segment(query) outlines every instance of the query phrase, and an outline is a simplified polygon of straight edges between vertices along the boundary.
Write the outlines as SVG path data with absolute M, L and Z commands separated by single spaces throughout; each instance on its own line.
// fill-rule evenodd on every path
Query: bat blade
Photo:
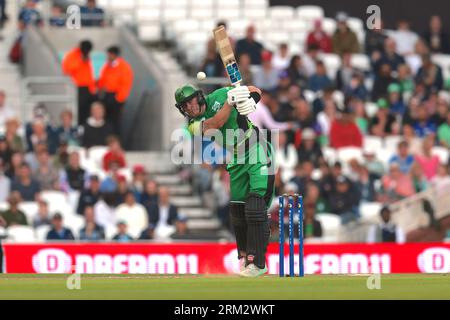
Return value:
M 223 26 L 219 26 L 213 30 L 214 37 L 216 45 L 227 73 L 229 77 L 232 86 L 239 86 L 242 79 L 241 73 L 240 73 L 236 59 L 234 54 L 233 49 L 226 31 Z

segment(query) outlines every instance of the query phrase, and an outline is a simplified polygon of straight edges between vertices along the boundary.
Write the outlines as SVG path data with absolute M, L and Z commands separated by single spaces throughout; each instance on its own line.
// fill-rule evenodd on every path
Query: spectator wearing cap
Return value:
M 432 154 L 432 149 L 434 145 L 434 135 L 430 135 L 423 139 L 422 148 L 422 154 L 415 154 L 415 161 L 420 165 L 427 180 L 430 181 L 437 173 L 440 162 L 439 156 Z
M 100 182 L 98 176 L 94 175 L 92 175 L 91 177 L 90 175 L 88 186 L 82 190 L 79 199 L 76 212 L 80 215 L 84 213 L 85 208 L 89 206 L 93 206 L 96 204 L 100 197 Z
M 330 130 L 330 146 L 337 149 L 345 147 L 362 147 L 362 135 L 359 129 L 354 120 L 353 114 L 349 108 L 344 108 L 338 117 L 332 122 Z
M 386 99 L 381 98 L 377 100 L 378 109 L 376 115 L 370 120 L 369 127 L 369 131 L 372 135 L 380 137 L 384 137 L 388 135 L 397 134 L 399 133 L 398 129 L 400 129 L 395 127 L 396 119 L 393 114 L 389 113 L 389 105 Z
M 319 144 L 316 139 L 316 135 L 314 131 L 310 128 L 304 128 L 301 133 L 301 142 L 300 146 L 297 151 L 298 162 L 301 163 L 308 161 L 312 163 L 315 168 L 317 168 L 323 159 L 323 155 Z
M 351 30 L 347 24 L 348 17 L 346 13 L 342 12 L 338 12 L 336 16 L 337 26 L 336 30 L 332 38 L 332 42 L 333 52 L 341 56 L 342 56 L 344 52 L 358 53 L 360 52 L 360 48 L 356 34 Z
M 87 0 L 86 5 L 80 7 L 81 21 L 82 28 L 83 27 L 101 27 L 105 25 L 104 16 L 104 11 L 102 8 L 98 7 L 95 0 Z
M 450 53 L 450 35 L 443 30 L 441 17 L 437 15 L 430 16 L 430 21 L 428 30 L 423 34 L 423 38 L 432 52 L 435 53 L 442 53 L 446 54 Z
M 33 176 L 35 180 L 40 184 L 41 190 L 60 190 L 59 183 L 59 173 L 57 169 L 53 165 L 50 160 L 50 157 L 47 151 L 45 149 L 37 153 L 38 166 L 37 169 L 33 172 Z
M 314 28 L 307 36 L 306 43 L 306 47 L 313 45 L 317 46 L 321 52 L 326 53 L 331 53 L 332 51 L 332 40 L 330 36 L 322 29 L 322 23 L 321 19 L 318 19 L 314 21 Z
M 20 121 L 16 118 L 11 118 L 7 120 L 5 124 L 6 128 L 5 137 L 11 150 L 14 151 L 24 152 L 25 150 L 25 146 L 24 142 L 22 138 L 18 133 L 18 130 L 20 126 Z
M 164 228 L 168 226 L 173 226 L 178 218 L 178 211 L 177 207 L 170 203 L 170 195 L 169 191 L 167 187 L 160 187 L 158 195 L 158 203 L 152 204 L 147 210 L 148 215 L 150 223 L 155 225 L 157 230 L 159 228 Z
M 388 173 L 382 177 L 381 182 L 382 182 L 383 194 L 380 195 L 379 201 L 392 202 L 408 197 L 414 194 L 415 192 L 411 177 L 407 174 L 401 172 L 399 164 L 395 162 L 390 164 Z
M 6 104 L 6 95 L 5 91 L 1 90 L 0 91 L 0 127 L 3 127 L 9 119 L 14 118 L 16 115 L 13 108 Z
M 122 148 L 118 137 L 116 136 L 111 136 L 107 138 L 108 150 L 105 154 L 102 161 L 104 170 L 108 172 L 110 165 L 111 162 L 114 162 L 118 164 L 119 168 L 123 168 L 126 167 L 125 153 L 124 152 Z
M 336 178 L 336 182 L 335 189 L 332 190 L 330 195 L 329 202 L 331 212 L 340 216 L 342 224 L 346 224 L 359 218 L 359 213 L 358 208 L 361 196 L 360 191 L 355 188 L 348 179 L 341 175 Z
M 394 155 L 390 158 L 389 163 L 398 163 L 400 168 L 401 172 L 405 173 L 405 174 L 409 172 L 414 162 L 414 157 L 409 151 L 409 145 L 407 141 L 404 140 L 398 143 L 397 151 L 397 154 Z
M 237 41 L 236 46 L 235 52 L 238 59 L 243 53 L 247 53 L 250 57 L 252 65 L 261 65 L 262 56 L 261 55 L 264 48 L 262 44 L 255 39 L 256 30 L 254 25 L 249 25 L 246 30 L 246 37 Z
M 279 72 L 273 67 L 272 62 L 272 54 L 270 51 L 264 50 L 261 55 L 261 66 L 254 74 L 254 85 L 263 90 L 269 91 L 273 91 L 277 88 L 279 80 Z
M 293 55 L 290 61 L 289 65 L 286 70 L 291 81 L 291 83 L 295 84 L 301 87 L 306 87 L 308 76 L 307 70 L 303 64 L 303 60 L 300 55 Z
M 324 62 L 320 60 L 319 59 L 316 63 L 315 73 L 309 78 L 308 84 L 308 88 L 311 90 L 315 92 L 323 90 L 323 89 L 331 86 L 332 82 L 328 76 Z
M 116 235 L 113 236 L 112 240 L 124 243 L 129 242 L 134 240 L 132 236 L 128 234 L 128 226 L 126 222 L 127 221 L 119 221 L 117 224 L 117 231 Z
M 120 125 L 124 106 L 131 92 L 133 81 L 133 71 L 131 65 L 122 57 L 120 48 L 116 46 L 112 46 L 107 49 L 107 61 L 101 70 L 98 82 L 98 88 L 100 92 L 101 99 L 106 109 L 106 120 L 112 124 L 115 134 L 120 134 Z
M 63 219 L 61 214 L 60 213 L 56 213 L 52 218 L 52 228 L 47 234 L 46 239 L 49 240 L 60 241 L 71 240 L 75 240 L 75 238 L 71 230 L 70 229 L 63 226 Z
M 8 202 L 9 206 L 7 210 L 0 212 L 0 217 L 3 221 L 4 227 L 9 227 L 15 225 L 28 225 L 26 217 L 24 213 L 19 209 L 19 205 L 21 201 L 21 195 L 17 192 L 12 192 L 8 198 Z
M 69 110 L 65 110 L 60 114 L 61 122 L 61 126 L 56 129 L 56 134 L 58 139 L 58 143 L 65 142 L 70 146 L 79 146 L 80 142 L 78 128 L 73 125 L 73 113 Z
M 80 166 L 80 156 L 78 152 L 74 151 L 69 155 L 69 162 L 66 168 L 61 171 L 60 178 L 60 183 L 61 189 L 66 192 L 75 191 L 82 191 L 88 176 L 87 172 Z
M 79 235 L 79 239 L 83 241 L 99 241 L 105 239 L 105 235 L 103 227 L 102 227 L 96 223 L 94 210 L 92 206 L 87 206 L 84 211 L 85 225 L 80 230 Z
M 107 137 L 113 135 L 113 127 L 109 122 L 105 120 L 105 109 L 102 103 L 98 102 L 94 102 L 91 107 L 91 115 L 83 125 L 82 147 L 89 148 L 93 146 L 106 146 L 107 142 Z
M 78 90 L 78 125 L 84 124 L 89 115 L 90 107 L 94 100 L 97 88 L 96 87 L 92 62 L 90 58 L 90 53 L 93 47 L 92 43 L 88 40 L 82 40 L 77 47 L 69 51 L 64 57 L 62 61 L 62 69 L 63 73 L 71 77 L 72 81 Z
M 139 164 L 132 167 L 132 179 L 130 189 L 134 194 L 137 202 L 141 203 L 142 196 L 144 192 L 144 188 L 146 180 L 146 171 L 144 166 Z
M 6 201 L 11 189 L 11 181 L 8 176 L 5 175 L 5 164 L 4 162 L 0 160 L 0 202 L 4 202 Z
M 148 226 L 148 216 L 145 207 L 140 204 L 136 202 L 133 192 L 129 191 L 125 194 L 124 203 L 120 204 L 116 209 L 115 215 L 118 220 L 125 221 L 130 228 L 134 230 L 142 230 L 146 226 Z
M 416 83 L 424 83 L 428 95 L 432 90 L 440 91 L 443 87 L 444 81 L 441 67 L 436 64 L 432 62 L 430 54 L 424 54 L 422 57 L 422 66 L 418 70 L 415 79 Z
M 39 1 L 35 0 L 26 0 L 25 4 L 24 5 L 21 9 L 18 16 L 19 28 L 22 30 L 29 25 L 42 26 L 43 24 L 42 18 L 40 13 L 36 8 L 37 2 Z
M 441 124 L 438 128 L 437 134 L 438 140 L 441 145 L 445 147 L 450 148 L 450 112 L 447 112 L 446 121 L 445 123 Z
M 405 234 L 402 229 L 392 222 L 391 217 L 391 211 L 388 206 L 384 206 L 380 211 L 381 223 L 373 225 L 369 228 L 367 236 L 367 243 L 392 242 L 400 244 L 405 242 L 406 238 Z
M 42 226 L 50 226 L 51 224 L 49 209 L 48 204 L 47 202 L 41 199 L 38 199 L 37 204 L 38 202 L 38 209 L 37 213 L 34 217 L 32 222 L 33 226 L 34 229 L 38 228 Z
M 13 181 L 11 187 L 11 191 L 18 191 L 22 197 L 24 201 L 35 201 L 37 195 L 41 190 L 40 184 L 36 180 L 32 178 L 30 168 L 28 164 L 22 163 L 19 170 L 18 175 Z
M 289 48 L 287 43 L 281 43 L 279 46 L 278 50 L 272 57 L 272 64 L 275 70 L 279 72 L 283 71 L 288 68 L 290 61 Z
M 388 98 L 390 107 L 390 112 L 394 114 L 394 115 L 403 116 L 405 113 L 407 108 L 403 101 L 401 94 L 401 88 L 400 84 L 396 83 L 391 83 L 388 87 L 387 89 L 388 93 Z

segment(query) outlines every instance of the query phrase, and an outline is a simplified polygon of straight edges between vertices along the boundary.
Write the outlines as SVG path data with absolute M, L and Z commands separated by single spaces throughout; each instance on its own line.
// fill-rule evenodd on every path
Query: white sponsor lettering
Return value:
M 419 270 L 425 273 L 450 273 L 450 250 L 446 248 L 442 247 L 433 247 L 425 250 L 418 256 L 418 262 L 417 260 Z

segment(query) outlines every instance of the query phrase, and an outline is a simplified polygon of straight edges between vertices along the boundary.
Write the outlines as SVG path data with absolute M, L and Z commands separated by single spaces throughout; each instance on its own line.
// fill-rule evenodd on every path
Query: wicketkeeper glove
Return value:
M 236 104 L 236 108 L 239 113 L 240 114 L 244 116 L 245 116 L 255 111 L 256 109 L 256 103 L 253 98 L 247 98 L 247 100 L 245 101 L 239 102 Z
M 227 103 L 232 106 L 240 102 L 244 102 L 245 101 L 249 98 L 250 94 L 250 92 L 247 86 L 241 86 L 234 88 L 227 92 Z

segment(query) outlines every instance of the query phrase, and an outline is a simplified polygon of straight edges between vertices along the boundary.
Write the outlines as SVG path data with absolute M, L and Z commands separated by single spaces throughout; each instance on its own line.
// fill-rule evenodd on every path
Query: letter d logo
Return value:
M 377 290 L 381 289 L 381 275 L 379 274 L 373 274 L 367 278 L 367 280 L 366 285 L 369 290 L 372 290 L 377 289 Z

